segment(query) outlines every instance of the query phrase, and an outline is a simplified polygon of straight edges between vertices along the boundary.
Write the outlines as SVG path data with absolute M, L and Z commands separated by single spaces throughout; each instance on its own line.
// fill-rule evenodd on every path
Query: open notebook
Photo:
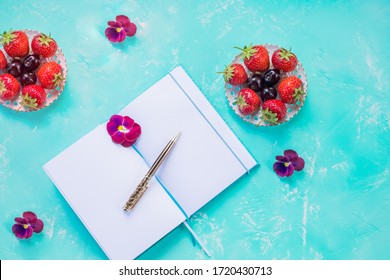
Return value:
M 51 179 L 110 259 L 132 259 L 136 257 L 184 221 L 226 188 L 256 165 L 256 162 L 218 114 L 182 68 L 177 67 L 118 113 L 122 115 L 128 115 L 141 125 L 142 133 L 133 148 L 125 148 L 112 142 L 106 131 L 105 124 L 100 125 L 44 165 L 44 169 Z M 122 207 L 156 158 L 171 138 L 179 132 L 183 133 L 157 172 L 147 191 L 132 212 L 125 212 Z

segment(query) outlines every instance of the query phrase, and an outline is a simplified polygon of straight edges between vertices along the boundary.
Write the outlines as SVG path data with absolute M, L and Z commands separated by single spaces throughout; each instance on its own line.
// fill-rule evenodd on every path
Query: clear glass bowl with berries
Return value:
M 236 48 L 241 51 L 225 69 L 222 73 L 224 75 L 226 96 L 230 106 L 236 114 L 246 121 L 258 126 L 274 126 L 279 125 L 288 121 L 297 114 L 304 104 L 307 94 L 308 85 L 306 75 L 302 65 L 299 61 L 294 53 L 277 45 L 264 44 L 262 45 L 252 45 L 241 48 Z
M 22 30 L 12 31 L 3 32 L 0 36 L 0 103 L 4 106 L 14 110 L 27 112 L 39 110 L 48 106 L 55 101 L 63 90 L 66 82 L 67 69 L 65 56 L 55 40 L 41 32 L 32 30 Z

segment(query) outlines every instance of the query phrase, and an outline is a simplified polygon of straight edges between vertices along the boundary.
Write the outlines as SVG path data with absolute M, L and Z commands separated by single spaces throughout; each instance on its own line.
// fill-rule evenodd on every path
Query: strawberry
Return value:
M 40 33 L 33 38 L 31 42 L 31 47 L 34 53 L 44 58 L 47 58 L 52 56 L 56 53 L 57 49 L 57 44 L 55 40 L 49 36 L 46 35 L 42 33 Z
M 261 72 L 266 71 L 269 67 L 270 62 L 269 57 L 268 51 L 265 47 L 261 45 L 258 45 L 252 46 L 252 43 L 249 47 L 245 46 L 242 48 L 236 47 L 236 48 L 241 50 L 242 51 L 241 56 L 244 61 L 244 63 L 249 70 L 253 72 L 259 71 Z
M 272 99 L 264 102 L 262 106 L 262 119 L 267 122 L 272 124 L 276 124 L 285 118 L 287 110 L 285 104 L 280 100 L 276 99 Z
M 225 68 L 224 72 L 218 72 L 219 74 L 223 74 L 225 82 L 226 82 L 232 85 L 238 85 L 242 84 L 246 82 L 248 78 L 247 74 L 244 68 L 241 64 L 235 63 L 229 65 Z
M 16 98 L 20 90 L 20 85 L 16 78 L 11 75 L 7 73 L 5 74 L 1 74 L 0 77 L 0 99 L 7 101 L 8 100 L 12 100 Z
M 304 93 L 302 87 L 302 80 L 295 76 L 291 76 L 285 78 L 281 80 L 277 88 L 277 90 L 279 93 L 280 97 L 284 103 L 292 104 L 296 102 L 301 101 Z
M 246 115 L 251 115 L 255 113 L 259 110 L 260 104 L 260 99 L 256 93 L 252 90 L 248 88 L 244 88 L 239 91 L 238 96 L 236 103 L 241 114 Z
M 7 66 L 7 60 L 3 52 L 0 49 L 0 70 L 6 68 Z
M 10 30 L 9 32 L 5 32 L 2 34 L 0 36 L 2 36 L 1 43 L 2 43 L 7 54 L 12 57 L 22 57 L 26 56 L 29 52 L 29 43 L 27 35 L 22 31 L 14 31 Z
M 274 67 L 275 68 L 285 72 L 289 72 L 294 70 L 298 63 L 297 56 L 290 51 L 283 48 L 280 48 L 273 53 L 271 60 Z
M 59 87 L 61 87 L 64 79 L 63 76 L 62 67 L 56 62 L 52 61 L 50 62 L 46 62 L 41 65 L 37 72 L 37 77 L 42 87 L 46 89 L 53 89 Z
M 28 109 L 36 110 L 42 107 L 44 104 L 46 100 L 46 92 L 41 86 L 33 84 L 32 85 L 28 85 L 23 88 L 22 93 L 22 97 L 21 106 L 24 106 L 30 108 Z

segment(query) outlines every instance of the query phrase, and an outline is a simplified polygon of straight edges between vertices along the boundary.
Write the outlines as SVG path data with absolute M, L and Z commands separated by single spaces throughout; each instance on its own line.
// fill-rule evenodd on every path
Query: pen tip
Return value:
M 179 131 L 177 135 L 173 138 L 173 140 L 175 143 L 180 136 L 181 134 L 181 131 Z

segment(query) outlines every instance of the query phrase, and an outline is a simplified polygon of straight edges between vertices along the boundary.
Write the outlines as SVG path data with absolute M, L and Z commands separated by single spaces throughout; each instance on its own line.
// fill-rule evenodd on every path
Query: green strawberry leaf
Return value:
M 251 57 L 257 53 L 257 51 L 253 46 L 253 44 L 250 44 L 247 48 L 247 46 L 242 47 L 244 48 L 235 47 L 233 47 L 242 51 L 241 56 L 243 60 L 251 58 Z
M 40 45 L 44 45 L 49 46 L 50 43 L 54 41 L 50 36 L 51 35 L 46 35 L 42 33 L 41 32 L 41 36 L 38 38 Z
M 56 74 L 54 74 L 52 82 L 53 83 L 55 87 L 61 87 L 64 80 L 64 79 L 61 72 L 60 72 Z
M 278 122 L 278 120 L 277 113 L 272 112 L 272 111 L 267 108 L 264 110 L 263 110 L 261 118 L 263 119 L 263 121 L 273 124 L 277 124 Z
M 35 98 L 30 97 L 28 94 L 24 94 L 20 103 L 21 107 L 26 107 L 30 109 L 36 110 L 38 108 L 37 99 Z
M 280 59 L 283 60 L 289 61 L 291 57 L 294 57 L 294 55 L 291 51 L 284 48 L 281 48 L 279 54 Z
M 16 37 L 16 36 L 13 32 L 11 29 L 10 31 L 6 32 L 5 30 L 2 35 L 1 33 L 0 36 L 2 36 L 2 39 L 1 37 L 0 42 L 2 45 L 6 45 L 12 42 Z
M 295 103 L 296 102 L 302 101 L 303 99 L 304 92 L 302 88 L 303 87 L 300 87 L 295 89 L 293 95 Z

